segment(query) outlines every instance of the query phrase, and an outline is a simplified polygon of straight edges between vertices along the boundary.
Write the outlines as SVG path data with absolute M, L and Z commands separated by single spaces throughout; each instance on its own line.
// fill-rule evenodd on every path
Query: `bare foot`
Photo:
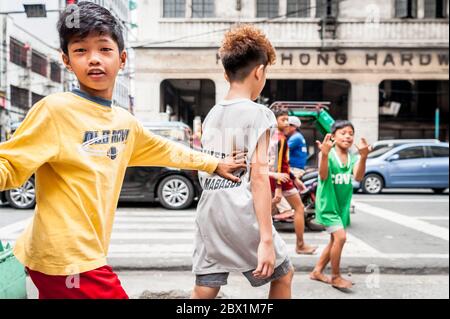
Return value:
M 339 289 L 348 289 L 352 288 L 353 284 L 351 281 L 346 280 L 343 278 L 339 276 L 340 277 L 333 278 L 331 281 L 331 285 L 336 288 Z
M 316 251 L 318 247 L 317 246 L 313 246 L 303 245 L 302 247 L 298 247 L 296 248 L 296 252 L 297 254 L 306 255 L 313 255 Z
M 321 282 L 328 284 L 329 284 L 331 283 L 331 279 L 322 273 L 318 271 L 312 271 L 309 276 L 311 280 L 313 280 Z

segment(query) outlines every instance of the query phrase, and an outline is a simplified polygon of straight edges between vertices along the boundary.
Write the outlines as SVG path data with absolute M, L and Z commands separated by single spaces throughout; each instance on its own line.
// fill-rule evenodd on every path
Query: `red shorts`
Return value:
M 290 191 L 296 188 L 292 180 L 290 180 L 290 181 L 286 183 L 282 183 L 281 185 L 282 189 L 283 192 Z M 270 179 L 272 193 L 274 193 L 277 187 L 277 183 L 275 179 L 271 178 Z
M 130 299 L 125 292 L 117 275 L 112 270 L 111 266 L 104 266 L 97 269 L 76 275 L 68 276 L 53 276 L 34 271 L 27 268 L 28 273 L 39 292 L 39 299 Z

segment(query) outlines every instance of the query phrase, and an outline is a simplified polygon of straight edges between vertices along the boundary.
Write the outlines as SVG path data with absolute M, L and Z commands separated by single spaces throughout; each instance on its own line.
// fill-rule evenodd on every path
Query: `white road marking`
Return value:
M 405 199 L 399 198 L 365 198 L 367 197 L 362 198 L 354 197 L 355 201 L 362 202 L 366 202 L 371 203 L 369 202 L 380 203 L 449 203 L 449 198 L 444 199 L 442 198 L 425 198 L 421 199 L 417 198 L 403 198 Z
M 0 228 L 0 240 L 2 240 L 9 239 L 12 235 L 16 235 L 19 232 L 23 231 L 27 225 L 31 222 L 33 217 L 31 217 L 14 223 L 4 227 Z
M 124 217 L 120 216 L 115 218 L 115 222 L 122 222 L 126 223 L 127 222 L 137 223 L 138 222 L 157 223 L 161 222 L 170 223 L 175 221 L 184 223 L 184 222 L 188 223 L 192 223 L 195 221 L 195 217 L 162 217 L 158 216 L 138 217 Z
M 449 229 L 447 228 L 438 226 L 401 214 L 388 210 L 376 207 L 366 204 L 359 202 L 355 202 L 355 206 L 357 211 L 381 218 L 400 225 L 426 234 L 449 242 Z
M 413 218 L 421 220 L 436 221 L 449 221 L 449 217 L 441 216 L 416 216 Z
M 178 212 L 172 211 L 153 211 L 147 210 L 149 211 L 140 211 L 134 212 L 136 211 L 128 212 L 120 211 L 116 213 L 116 217 L 173 217 L 177 218 L 178 217 L 195 218 L 196 214 L 195 211 L 182 211 Z
M 185 230 L 194 231 L 194 222 L 190 223 L 138 223 L 140 224 L 132 223 L 118 223 L 113 226 L 114 231 L 117 230 L 174 230 L 181 231 Z
M 116 216 L 108 258 L 157 258 L 177 260 L 191 258 L 194 247 L 195 212 L 191 210 L 179 212 L 165 211 L 131 211 L 121 210 Z M 425 216 L 409 217 L 386 210 L 381 209 L 356 201 L 357 209 L 364 213 L 370 214 L 428 234 L 448 241 L 448 229 L 432 225 L 424 220 L 446 220 L 450 218 L 443 216 Z M 350 229 L 348 235 L 348 240 L 343 253 L 344 258 L 416 259 L 448 259 L 450 254 L 426 253 L 411 254 L 407 253 L 394 253 L 386 254 L 378 250 L 361 239 L 352 234 Z M 304 258 L 317 260 L 330 239 L 326 232 L 305 233 L 305 237 L 308 242 L 319 246 L 318 254 L 311 256 L 298 256 L 292 248 L 296 239 L 295 233 L 280 232 L 281 237 L 287 242 L 290 255 L 292 259 Z M 0 229 L 0 240 L 9 240 L 12 245 L 19 235 L 33 218 L 29 218 L 4 227 Z

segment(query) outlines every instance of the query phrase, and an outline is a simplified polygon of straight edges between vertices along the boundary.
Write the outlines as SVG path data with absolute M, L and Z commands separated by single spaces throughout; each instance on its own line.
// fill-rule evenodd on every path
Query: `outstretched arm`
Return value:
M 49 109 L 45 106 L 45 102 L 43 101 L 34 106 L 29 112 L 27 116 L 12 138 L 8 141 L 0 144 L 0 190 L 17 188 L 23 185 L 37 169 L 45 163 L 50 162 L 58 157 L 59 151 L 59 140 L 58 133 L 55 122 L 52 117 Z
M 273 243 L 271 208 L 271 192 L 269 178 L 268 155 L 267 156 L 270 136 L 270 132 L 266 132 L 259 140 L 254 154 L 252 159 L 251 174 L 251 190 L 253 195 L 254 205 L 260 231 L 260 242 L 258 250 L 258 264 L 257 269 L 253 273 L 255 277 L 263 279 L 270 277 L 273 273 L 275 265 L 275 253 Z
M 204 171 L 211 174 L 215 173 L 220 176 L 235 182 L 239 182 L 239 178 L 233 175 L 233 172 L 246 167 L 245 164 L 232 161 L 227 161 L 221 162 L 217 159 L 209 155 L 198 152 L 191 149 L 176 142 L 171 141 L 155 135 L 148 131 L 138 124 L 137 129 L 137 135 L 132 156 L 129 162 L 129 166 L 152 166 L 156 167 L 163 166 L 183 169 Z

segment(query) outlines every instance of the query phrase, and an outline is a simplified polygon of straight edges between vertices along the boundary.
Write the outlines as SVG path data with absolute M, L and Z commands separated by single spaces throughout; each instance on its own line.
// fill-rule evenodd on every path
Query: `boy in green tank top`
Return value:
M 359 144 L 355 145 L 359 152 L 359 156 L 352 155 L 350 150 L 354 142 L 354 127 L 350 121 L 338 121 L 333 125 L 332 134 L 327 135 L 322 143 L 316 141 L 320 150 L 319 159 L 319 184 L 317 192 L 316 209 L 316 218 L 318 222 L 326 227 L 327 231 L 331 235 L 329 243 L 323 252 L 314 270 L 310 275 L 311 279 L 327 283 L 338 289 L 347 289 L 352 287 L 352 282 L 341 277 L 340 270 L 340 263 L 342 251 L 346 240 L 346 230 L 350 223 L 350 209 L 353 192 L 352 177 L 359 182 L 363 180 L 366 168 L 366 161 L 371 148 L 363 137 Z M 333 273 L 331 279 L 322 272 L 330 261 Z

